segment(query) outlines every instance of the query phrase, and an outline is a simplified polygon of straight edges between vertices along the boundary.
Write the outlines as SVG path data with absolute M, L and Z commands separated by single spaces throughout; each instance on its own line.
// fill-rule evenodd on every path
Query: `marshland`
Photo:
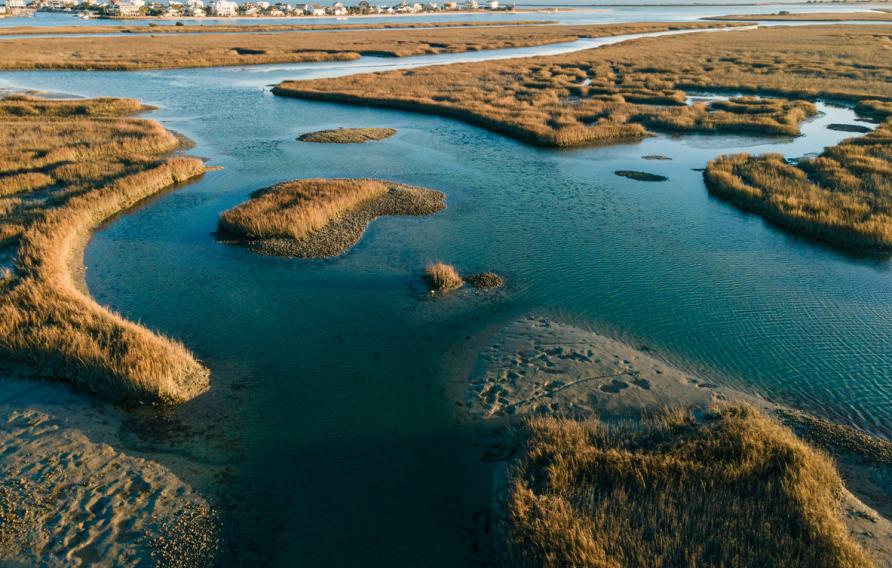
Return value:
M 770 129 L 668 129 L 644 125 L 650 135 L 623 144 L 549 148 L 439 114 L 273 96 L 267 84 L 438 62 L 439 54 L 397 59 L 366 57 L 356 61 L 126 73 L 55 71 L 0 73 L 3 87 L 36 89 L 59 95 L 131 97 L 158 108 L 143 116 L 195 142 L 194 154 L 221 168 L 134 206 L 100 227 L 84 251 L 85 285 L 96 302 L 150 331 L 177 340 L 212 374 L 208 391 L 178 406 L 119 407 L 58 382 L 4 380 L 6 414 L 42 396 L 44 411 L 112 425 L 90 436 L 161 465 L 192 491 L 204 495 L 221 515 L 216 560 L 221 565 L 267 564 L 406 565 L 470 565 L 489 562 L 501 553 L 490 529 L 494 450 L 502 450 L 500 420 L 481 420 L 467 409 L 468 377 L 499 328 L 532 310 L 593 329 L 635 349 L 609 352 L 634 361 L 633 350 L 660 360 L 661 377 L 677 366 L 695 393 L 711 392 L 713 383 L 807 411 L 886 439 L 892 434 L 890 355 L 892 312 L 890 266 L 885 257 L 853 255 L 781 228 L 708 193 L 699 170 L 722 155 L 775 153 L 791 158 L 818 155 L 854 135 L 827 128 L 833 123 L 877 127 L 878 116 L 843 101 L 771 92 L 771 76 L 747 75 L 760 89 L 747 89 L 747 82 L 677 84 L 677 102 L 695 99 L 742 122 L 747 112 L 766 106 Z M 249 201 L 258 189 L 305 179 L 375 179 L 442 192 L 449 207 L 431 216 L 384 216 L 373 221 L 350 251 L 332 259 L 297 259 L 261 255 L 214 238 L 222 213 Z M 816 457 L 774 426 L 746 422 L 730 441 L 754 439 L 804 460 L 799 481 L 817 480 L 818 522 L 832 521 L 815 533 L 841 558 L 859 558 L 833 517 L 838 480 L 823 456 Z M 458 268 L 459 277 L 493 270 L 509 284 L 499 294 L 429 294 L 420 273 L 437 258 Z M 303 144 L 294 139 L 299 134 L 343 127 L 394 128 L 398 135 L 367 145 Z M 654 396 L 660 384 L 627 375 L 597 384 L 602 398 Z M 842 56 L 831 67 L 849 76 L 837 85 L 853 92 L 884 77 L 884 69 L 853 69 Z M 720 32 L 724 59 L 752 32 Z M 657 185 L 617 176 L 615 171 L 643 171 L 669 178 Z M 859 497 L 889 515 L 875 487 L 856 487 Z M 804 40 L 788 78 L 807 73 Z M 681 445 L 696 443 L 698 430 L 683 420 Z M 652 38 L 646 45 L 670 49 L 674 38 Z M 617 46 L 630 63 L 642 54 L 628 46 Z M 732 78 L 732 63 L 715 60 L 713 66 Z M 851 45 L 870 45 L 854 27 Z M 781 509 L 790 503 L 788 493 L 771 502 Z M 862 478 L 843 470 L 845 486 Z M 643 78 L 649 59 L 630 78 Z M 748 504 L 732 492 L 725 502 Z

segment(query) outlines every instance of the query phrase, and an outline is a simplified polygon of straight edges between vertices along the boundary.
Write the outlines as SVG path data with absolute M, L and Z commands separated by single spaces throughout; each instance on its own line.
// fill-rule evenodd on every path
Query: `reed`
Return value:
M 219 231 L 249 239 L 290 238 L 296 240 L 304 239 L 314 232 L 319 230 L 338 217 L 372 199 L 385 195 L 389 188 L 385 182 L 365 179 L 308 179 L 283 183 L 255 194 L 250 200 L 223 213 L 219 222 Z
M 887 87 L 892 80 L 892 58 L 876 58 L 876 50 L 892 49 L 889 39 L 892 27 L 878 26 L 825 26 L 745 30 L 717 33 L 701 33 L 638 39 L 611 46 L 564 55 L 448 65 L 335 78 L 283 82 L 273 90 L 277 95 L 395 108 L 446 115 L 533 143 L 554 146 L 610 143 L 647 137 L 653 129 L 680 132 L 748 132 L 796 136 L 800 122 L 816 111 L 807 99 L 820 95 L 858 101 L 864 99 L 891 100 Z M 732 101 L 686 105 L 685 89 L 719 89 L 788 97 L 757 101 L 752 97 L 736 97 Z
M 441 292 L 446 292 L 460 288 L 463 285 L 464 281 L 460 276 L 456 268 L 442 262 L 434 262 L 428 264 L 425 269 L 424 276 L 425 280 L 432 291 Z
M 892 119 L 864 137 L 852 138 L 826 150 L 817 158 L 800 160 L 795 164 L 788 163 L 780 154 L 753 156 L 745 154 L 722 156 L 710 162 L 704 174 L 706 184 L 711 192 L 793 231 L 840 246 L 863 251 L 892 251 Z
M 15 98 L 0 102 L 0 187 L 10 187 L 8 180 L 27 175 L 51 179 L 51 183 L 18 190 L 15 198 L 0 203 L 0 230 L 4 245 L 16 247 L 13 271 L 0 292 L 0 352 L 4 357 L 29 364 L 39 375 L 66 380 L 103 395 L 136 402 L 181 402 L 206 390 L 210 374 L 180 342 L 164 337 L 125 319 L 94 301 L 86 292 L 84 284 L 72 274 L 72 267 L 82 264 L 82 248 L 92 230 L 107 219 L 158 192 L 204 173 L 203 162 L 191 157 L 168 157 L 179 145 L 179 140 L 156 122 L 121 116 L 145 108 L 132 100 L 90 99 L 77 102 Z M 38 112 L 5 112 L 23 105 Z
M 21 38 L 0 40 L 0 69 L 29 69 L 124 70 L 201 67 L 318 61 L 352 60 L 364 55 L 397 57 L 533 46 L 570 42 L 583 37 L 596 37 L 678 29 L 738 25 L 734 24 L 699 23 L 681 24 L 645 23 L 572 26 L 512 25 L 500 26 L 438 27 L 434 29 L 396 29 L 302 33 L 293 31 L 249 34 L 222 33 L 176 34 L 136 34 L 118 37 L 81 37 Z
M 519 450 L 509 469 L 504 504 L 497 519 L 496 542 L 502 566 L 768 566 L 865 567 L 873 565 L 866 553 L 851 537 L 842 521 L 842 482 L 830 458 L 808 446 L 783 427 L 748 406 L 716 409 L 697 419 L 687 412 L 669 412 L 643 421 L 606 426 L 594 420 L 580 422 L 552 417 L 530 419 L 517 433 Z

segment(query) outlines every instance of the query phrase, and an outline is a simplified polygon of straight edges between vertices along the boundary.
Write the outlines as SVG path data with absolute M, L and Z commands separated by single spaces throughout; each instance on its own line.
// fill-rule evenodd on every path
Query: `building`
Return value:
M 209 4 L 210 13 L 215 16 L 222 17 L 230 17 L 237 16 L 239 7 L 237 3 L 229 0 L 215 0 L 213 3 Z
M 498 10 L 499 8 L 499 4 L 498 0 L 488 0 L 486 3 L 486 7 L 491 10 Z
M 462 4 L 462 8 L 468 10 L 474 10 L 479 8 L 479 4 L 478 4 L 477 0 L 467 0 Z

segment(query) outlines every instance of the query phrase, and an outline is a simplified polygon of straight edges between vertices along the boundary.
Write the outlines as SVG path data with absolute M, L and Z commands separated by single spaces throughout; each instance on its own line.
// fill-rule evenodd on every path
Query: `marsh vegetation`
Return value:
M 221 240 L 243 244 L 256 251 L 273 255 L 318 258 L 336 256 L 349 250 L 361 237 L 367 226 L 378 217 L 388 215 L 430 215 L 445 208 L 445 195 L 437 191 L 375 179 L 307 179 L 287 182 L 255 192 L 249 200 L 223 213 L 218 223 L 218 235 Z
M 67 380 L 104 395 L 136 401 L 177 402 L 191 398 L 208 388 L 208 372 L 183 345 L 125 319 L 95 302 L 86 292 L 84 284 L 72 271 L 80 265 L 82 247 L 92 230 L 102 222 L 147 197 L 205 172 L 201 159 L 171 155 L 180 145 L 179 139 L 156 122 L 128 116 L 149 109 L 132 99 L 46 100 L 16 96 L 0 100 L 0 245 L 14 249 L 14 261 L 0 290 L 0 354 L 28 364 L 40 375 Z
M 484 26 L 425 29 L 403 29 L 368 31 L 273 32 L 252 34 L 206 33 L 184 35 L 168 33 L 159 35 L 140 34 L 124 37 L 79 37 L 21 38 L 0 40 L 0 69 L 78 69 L 123 70 L 208 67 L 215 66 L 355 60 L 364 55 L 396 57 L 535 46 L 571 42 L 583 37 L 596 37 L 666 30 L 670 28 L 697 28 L 737 24 L 649 24 L 645 23 L 578 26 Z
M 516 433 L 517 454 L 509 468 L 507 484 L 497 527 L 497 548 L 503 566 L 764 566 L 864 567 L 874 565 L 863 549 L 852 539 L 842 520 L 842 482 L 830 458 L 796 438 L 791 432 L 750 407 L 730 407 L 711 411 L 699 417 L 684 411 L 666 412 L 644 420 L 606 425 L 594 419 L 579 421 L 551 417 L 531 418 Z
M 745 209 L 753 211 L 780 225 L 800 233 L 841 246 L 864 251 L 877 250 L 892 251 L 892 121 L 887 121 L 873 132 L 861 137 L 852 138 L 827 149 L 818 157 L 801 159 L 792 164 L 779 154 L 754 156 L 743 154 L 722 156 L 709 162 L 704 177 L 710 191 Z
M 306 133 L 299 136 L 298 140 L 305 142 L 322 143 L 336 143 L 340 144 L 363 143 L 382 140 L 390 137 L 396 134 L 396 130 L 391 128 L 339 128 Z
M 458 271 L 454 266 L 441 262 L 431 262 L 425 268 L 424 275 L 424 279 L 432 292 L 448 292 L 459 288 L 463 286 L 464 282 Z
M 877 58 L 877 53 L 891 50 L 888 26 L 821 26 L 784 29 L 772 28 L 647 38 L 565 55 L 449 65 L 327 79 L 283 82 L 273 91 L 279 95 L 399 108 L 452 116 L 533 143 L 555 146 L 567 146 L 641 139 L 655 130 L 674 132 L 745 132 L 780 135 L 798 135 L 800 121 L 816 113 L 812 103 L 794 98 L 825 96 L 856 100 L 888 97 L 888 85 L 892 78 L 892 58 Z M 733 92 L 774 93 L 789 98 L 734 97 L 726 101 L 686 104 L 686 89 L 721 89 Z

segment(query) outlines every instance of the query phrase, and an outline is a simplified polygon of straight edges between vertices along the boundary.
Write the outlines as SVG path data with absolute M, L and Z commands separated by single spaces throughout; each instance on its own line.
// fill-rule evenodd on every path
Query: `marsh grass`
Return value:
M 503 508 L 497 520 L 497 549 L 503 566 L 580 566 L 603 567 L 647 566 L 771 566 L 864 567 L 873 565 L 865 553 L 852 539 L 842 521 L 842 482 L 831 460 L 795 437 L 790 431 L 749 407 L 718 409 L 698 418 L 685 412 L 669 412 L 647 420 L 606 426 L 594 420 L 581 422 L 556 418 L 531 418 L 518 433 L 520 449 L 509 470 Z
M 273 90 L 278 95 L 389 107 L 440 114 L 464 120 L 533 143 L 554 146 L 611 143 L 648 137 L 652 130 L 683 132 L 750 132 L 764 134 L 797 135 L 801 121 L 817 112 L 812 102 L 796 99 L 823 96 L 854 100 L 870 99 L 890 100 L 888 86 L 892 79 L 892 57 L 879 57 L 892 52 L 892 27 L 840 25 L 689 34 L 642 39 L 564 55 L 448 65 L 335 78 L 284 82 Z M 685 104 L 687 89 L 720 89 L 753 93 L 769 93 L 788 98 L 759 99 L 748 96 L 709 103 Z
M 441 262 L 432 262 L 425 267 L 424 278 L 430 289 L 435 292 L 448 292 L 459 288 L 463 285 L 464 281 L 459 274 L 456 268 L 448 264 Z
M 576 26 L 508 25 L 502 26 L 440 27 L 433 29 L 395 29 L 302 33 L 293 31 L 250 34 L 218 33 L 181 34 L 167 33 L 156 36 L 144 34 L 120 37 L 81 37 L 21 38 L 0 40 L 0 69 L 82 69 L 122 70 L 205 67 L 215 66 L 350 60 L 366 55 L 396 57 L 534 46 L 570 42 L 583 37 L 596 37 L 688 27 L 694 28 L 736 24 L 692 23 L 688 24 L 619 24 Z
M 179 402 L 193 397 L 208 387 L 208 372 L 181 344 L 128 321 L 95 302 L 72 274 L 72 268 L 80 264 L 82 248 L 91 231 L 106 219 L 167 188 L 204 173 L 203 162 L 191 157 L 168 157 L 179 145 L 179 139 L 156 122 L 125 117 L 147 108 L 129 99 L 44 100 L 14 97 L 0 101 L 0 189 L 16 196 L 0 198 L 0 237 L 3 245 L 16 247 L 13 269 L 0 294 L 0 354 L 29 364 L 41 375 L 66 380 L 107 396 L 142 402 Z
M 396 130 L 392 128 L 339 128 L 306 133 L 299 136 L 298 140 L 305 142 L 322 143 L 336 143 L 340 144 L 363 143 L 382 140 L 390 137 L 396 134 Z
M 226 233 L 250 239 L 268 239 L 282 237 L 300 240 L 307 238 L 311 233 L 319 230 L 336 218 L 372 199 L 383 196 L 389 189 L 386 183 L 378 180 L 360 179 L 306 179 L 281 184 L 254 194 L 250 200 L 223 213 L 219 221 L 219 229 Z
M 800 160 L 794 164 L 789 163 L 779 154 L 752 156 L 745 154 L 722 156 L 709 162 L 704 177 L 709 190 L 743 208 L 759 213 L 769 220 L 797 232 L 841 246 L 864 251 L 877 250 L 892 251 L 892 121 L 888 121 L 867 135 L 850 139 L 827 149 L 817 158 Z

